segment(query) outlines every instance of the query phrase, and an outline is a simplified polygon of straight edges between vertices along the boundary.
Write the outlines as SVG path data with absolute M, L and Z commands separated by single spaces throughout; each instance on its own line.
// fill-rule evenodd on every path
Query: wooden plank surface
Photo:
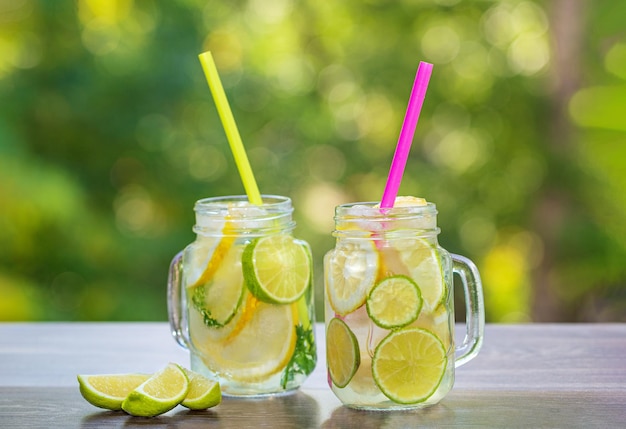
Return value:
M 377 428 L 425 427 L 486 427 L 613 428 L 626 427 L 626 324 L 578 325 L 487 325 L 485 344 L 478 358 L 457 370 L 457 378 L 454 389 L 440 404 L 424 410 L 408 412 L 364 412 L 343 408 L 327 386 L 324 364 L 323 327 L 317 324 L 319 359 L 315 372 L 297 393 L 259 400 L 225 398 L 222 404 L 212 410 L 201 412 L 190 412 L 180 406 L 158 418 L 148 419 L 131 417 L 119 412 L 101 411 L 84 401 L 77 388 L 76 373 L 154 372 L 169 361 L 188 364 L 188 354 L 170 338 L 167 323 L 5 323 L 0 325 L 0 428 L 54 428 L 149 427 L 178 428 Z

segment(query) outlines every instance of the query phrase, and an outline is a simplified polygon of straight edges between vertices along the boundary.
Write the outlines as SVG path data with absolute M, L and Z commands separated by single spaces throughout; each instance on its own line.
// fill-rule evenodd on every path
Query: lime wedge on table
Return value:
M 423 402 L 434 393 L 441 381 L 445 370 L 447 361 L 444 347 L 440 340 L 428 330 L 417 328 L 405 328 L 391 333 L 380 342 L 375 351 L 372 360 L 372 372 L 374 380 L 383 393 L 389 398 L 397 403 L 408 404 Z
M 420 290 L 416 284 L 409 277 L 402 275 L 396 275 L 384 279 L 377 284 L 371 291 L 366 302 L 366 306 L 368 314 L 373 321 L 379 326 L 383 328 L 390 329 L 406 326 L 416 320 L 420 312 L 422 305 L 422 299 Z
M 245 249 L 242 258 L 243 272 L 249 291 L 261 301 L 274 304 L 285 304 L 295 302 L 303 295 L 310 283 L 311 273 L 310 256 L 306 247 L 298 242 L 288 235 L 273 235 L 253 240 Z
M 410 277 L 417 283 L 424 301 L 425 310 L 431 311 L 437 308 L 444 300 L 446 291 L 442 268 L 438 252 L 435 246 L 422 239 L 409 239 L 395 240 L 393 244 L 399 255 L 400 260 L 405 266 L 408 271 Z
M 189 390 L 185 398 L 180 404 L 192 410 L 203 410 L 218 405 L 221 401 L 221 392 L 219 383 L 208 379 L 200 374 L 187 369 L 184 369 L 190 384 Z
M 371 240 L 355 240 L 343 243 L 325 256 L 326 276 L 325 280 L 326 286 L 326 292 L 330 305 L 337 314 L 344 315 L 349 314 L 364 304 L 369 293 L 375 283 L 379 268 L 379 256 L 374 244 Z
M 205 325 L 211 327 L 222 327 L 232 320 L 242 302 L 244 289 L 244 282 L 241 265 L 242 246 L 233 245 L 227 248 L 219 248 L 215 250 L 223 253 L 219 257 L 220 265 L 211 270 L 213 275 L 209 276 L 202 275 L 201 279 L 187 290 L 188 294 L 191 298 L 194 307 L 202 315 Z
M 164 368 L 153 375 L 140 385 L 133 390 L 122 403 L 122 409 L 128 413 L 135 416 L 152 417 L 166 412 L 174 408 L 185 399 L 189 389 L 189 381 L 187 376 L 182 368 L 176 364 L 170 363 Z
M 78 375 L 79 388 L 82 395 L 88 402 L 95 406 L 106 409 L 113 410 L 121 410 L 122 403 L 129 393 L 148 379 L 151 375 L 143 374 L 105 374 L 101 375 Z
M 346 387 L 360 366 L 360 354 L 358 342 L 355 335 L 342 319 L 334 318 L 329 322 L 326 334 L 327 336 L 327 363 L 331 380 L 337 387 Z

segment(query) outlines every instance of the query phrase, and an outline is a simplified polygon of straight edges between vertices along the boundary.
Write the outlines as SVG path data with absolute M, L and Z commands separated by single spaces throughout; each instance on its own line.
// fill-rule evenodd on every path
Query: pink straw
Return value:
M 418 121 L 432 71 L 433 65 L 425 62 L 420 62 L 416 75 L 402 127 L 392 162 L 384 192 L 382 198 L 380 208 L 389 208 L 393 207 L 403 175 L 413 138 L 416 126 Z

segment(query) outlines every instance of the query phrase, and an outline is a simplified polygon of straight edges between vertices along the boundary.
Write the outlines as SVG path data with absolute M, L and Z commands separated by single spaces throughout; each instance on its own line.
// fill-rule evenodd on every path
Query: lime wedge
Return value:
M 183 369 L 189 380 L 190 386 L 187 395 L 180 405 L 182 405 L 192 410 L 202 410 L 210 408 L 217 405 L 221 402 L 221 392 L 219 383 L 208 379 L 202 375 L 188 369 Z
M 172 409 L 182 402 L 189 390 L 189 381 L 183 369 L 176 364 L 170 363 L 164 368 L 156 373 L 132 391 L 130 393 L 122 403 L 122 409 L 128 413 L 135 416 L 152 417 L 166 412 Z
M 350 329 L 345 322 L 337 318 L 332 318 L 328 324 L 327 331 L 327 363 L 330 377 L 333 383 L 338 387 L 346 387 L 360 366 L 360 354 L 358 342 L 355 335 Z
M 391 329 L 403 327 L 411 323 L 416 320 L 422 307 L 422 299 L 420 290 L 416 284 L 408 277 L 403 275 L 396 275 L 384 279 L 377 284 L 371 291 L 367 299 L 366 304 L 367 311 L 371 319 L 379 326 L 386 329 Z
M 372 372 L 375 383 L 388 398 L 398 403 L 405 404 L 411 404 L 423 402 L 435 392 L 441 381 L 445 370 L 447 361 L 444 347 L 440 340 L 429 331 L 418 328 L 406 328 L 391 333 L 380 342 L 375 351 L 372 360 Z
M 327 253 L 324 261 L 326 275 L 325 282 L 328 301 L 335 312 L 340 315 L 347 315 L 363 305 L 370 291 L 375 283 L 379 268 L 379 256 L 374 244 L 371 240 L 355 240 L 344 243 Z
M 82 395 L 88 402 L 97 407 L 112 410 L 121 410 L 123 401 L 128 395 L 133 390 L 148 379 L 151 375 L 143 374 L 106 374 L 102 375 L 78 375 L 79 388 Z
M 204 283 L 197 283 L 187 290 L 195 309 L 202 315 L 205 325 L 209 327 L 223 327 L 232 320 L 241 304 L 245 290 L 241 264 L 242 246 L 231 246 L 222 250 L 223 254 L 219 258 L 220 264 L 213 269 L 210 277 L 203 276 Z
M 435 246 L 422 239 L 404 239 L 395 241 L 394 246 L 398 253 L 400 259 L 408 271 L 409 275 L 419 287 L 424 302 L 425 310 L 430 311 L 434 310 L 444 301 L 446 294 L 446 289 L 439 254 Z
M 295 240 L 291 236 L 282 234 L 269 236 L 256 239 L 249 243 L 242 256 L 242 261 L 244 277 L 249 291 L 261 301 L 273 304 L 288 304 L 296 301 L 303 295 L 310 283 L 311 273 L 310 257 L 306 246 Z

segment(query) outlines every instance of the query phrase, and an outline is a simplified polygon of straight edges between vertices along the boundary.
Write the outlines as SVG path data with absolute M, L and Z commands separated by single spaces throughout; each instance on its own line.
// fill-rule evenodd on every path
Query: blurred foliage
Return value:
M 203 197 L 244 193 L 197 56 L 203 50 L 212 50 L 262 193 L 291 196 L 296 209 L 297 235 L 311 243 L 315 257 L 318 306 L 322 288 L 321 259 L 332 246 L 333 208 L 340 203 L 380 199 L 417 64 L 422 59 L 435 65 L 400 194 L 422 196 L 438 204 L 442 246 L 474 259 L 483 275 L 488 321 L 626 321 L 626 94 L 626 2 L 584 2 L 583 42 L 577 47 L 581 70 L 558 70 L 553 66 L 559 46 L 551 16 L 568 1 L 375 0 L 338 2 L 238 0 L 178 0 L 174 1 L 90 0 L 63 2 L 40 0 L 0 0 L 0 305 L 0 320 L 165 320 L 167 316 L 165 286 L 170 259 L 193 239 L 193 203 Z M 534 310 L 540 276 L 557 299 L 552 319 Z M 554 83 L 572 71 L 581 75 L 581 83 L 564 98 L 554 91 Z M 553 106 L 560 100 L 566 106 L 558 132 Z M 564 139 L 566 150 L 555 150 Z

